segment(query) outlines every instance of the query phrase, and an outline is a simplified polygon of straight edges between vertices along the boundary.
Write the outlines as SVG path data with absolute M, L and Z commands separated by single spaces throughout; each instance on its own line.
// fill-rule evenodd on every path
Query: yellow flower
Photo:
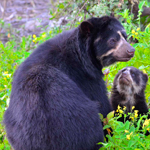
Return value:
M 134 37 L 136 36 L 132 35 L 133 38 L 136 38 Z
M 118 105 L 117 109 L 120 110 L 122 108 Z
M 4 73 L 5 75 L 8 74 L 8 71 L 5 71 Z
M 143 69 L 143 73 L 145 73 L 146 75 L 146 70 Z
M 8 74 L 5 76 L 8 78 L 11 76 Z
M 135 31 L 135 35 L 138 35 L 137 31 L 136 33 Z
M 36 38 L 36 36 L 37 35 L 33 34 L 33 38 Z
M 138 110 L 134 110 L 134 117 L 137 118 L 138 116 Z
M 123 110 L 126 110 L 126 106 L 125 107 L 124 105 Z
M 35 42 L 35 40 L 32 41 Z
M 147 132 L 148 130 L 149 132 L 150 128 L 147 128 Z
M 134 110 L 134 113 L 138 113 L 140 111 L 138 110 Z
M 125 133 L 128 133 L 130 131 L 126 130 L 125 129 Z
M 7 80 L 5 76 L 4 78 L 5 82 Z
M 130 115 L 130 119 L 134 121 L 134 117 L 131 117 Z
M 139 29 L 141 28 L 137 28 L 137 31 L 141 30 Z
M 135 112 L 134 117 L 137 118 L 138 116 L 137 112 L 136 114 Z
M 130 31 L 132 32 L 133 35 L 135 32 L 135 30 Z
M 127 140 L 130 140 L 131 139 L 130 135 L 126 135 Z
M 149 120 L 145 120 L 143 124 L 143 128 L 144 127 L 149 125 Z
M 46 34 L 44 34 L 43 33 L 42 38 L 45 38 L 46 36 Z
M 136 106 L 132 106 L 132 111 L 135 107 Z
M 120 109 L 119 112 L 121 115 L 123 112 L 123 110 Z

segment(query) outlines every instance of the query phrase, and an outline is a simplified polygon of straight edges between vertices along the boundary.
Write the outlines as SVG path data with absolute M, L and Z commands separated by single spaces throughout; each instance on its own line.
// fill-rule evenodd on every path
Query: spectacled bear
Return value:
M 147 113 L 148 111 L 148 107 L 146 103 L 145 96 L 145 90 L 148 79 L 148 78 L 147 74 L 144 73 L 138 69 L 134 67 L 126 67 L 119 71 L 114 80 L 112 91 L 111 100 L 112 108 L 116 111 L 119 104 L 123 109 L 124 105 L 126 107 L 126 111 L 125 113 L 131 112 L 134 110 L 138 110 L 138 114 L 141 115 L 143 115 Z M 122 117 L 117 120 L 124 122 L 124 116 L 122 116 Z M 135 108 L 132 110 L 133 105 Z M 125 119 L 129 119 L 128 117 Z
M 133 57 L 135 49 L 126 41 L 127 36 L 122 24 L 116 19 L 108 16 L 104 16 L 100 18 L 92 18 L 86 21 L 84 21 L 76 28 L 62 33 L 40 45 L 17 69 L 13 78 L 12 88 L 9 106 L 4 115 L 4 122 L 9 141 L 15 150 L 95 150 L 99 149 L 98 142 L 103 142 L 104 137 L 103 128 L 98 113 L 101 113 L 105 117 L 112 109 L 107 97 L 107 94 L 105 84 L 103 80 L 102 68 L 118 61 L 128 61 Z

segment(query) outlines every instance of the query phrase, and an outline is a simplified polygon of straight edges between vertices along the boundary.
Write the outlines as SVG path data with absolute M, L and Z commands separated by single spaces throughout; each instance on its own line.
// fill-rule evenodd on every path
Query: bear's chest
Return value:
M 88 78 L 90 79 L 87 79 L 86 77 L 86 80 L 82 80 L 81 82 L 81 80 L 76 82 L 78 86 L 89 99 L 93 101 L 97 102 L 99 110 L 100 110 L 100 114 L 101 113 L 105 116 L 111 111 L 111 107 L 109 101 L 108 102 L 107 92 L 106 88 L 105 83 L 103 80 L 103 79 L 96 80 Z
M 106 95 L 106 88 L 104 82 L 105 81 L 95 80 L 85 80 L 87 81 L 78 83 L 79 86 L 84 93 L 87 97 L 94 101 L 103 101 L 101 100 L 99 99 L 103 99 L 103 96 L 105 99 Z

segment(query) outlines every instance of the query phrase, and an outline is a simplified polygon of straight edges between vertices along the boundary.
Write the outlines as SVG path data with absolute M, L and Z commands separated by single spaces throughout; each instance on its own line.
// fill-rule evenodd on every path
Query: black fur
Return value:
M 118 36 L 117 31 L 124 30 L 122 26 L 115 18 L 107 17 L 108 16 L 100 18 L 92 18 L 87 21 L 82 22 L 80 26 L 74 29 L 64 32 L 40 45 L 19 67 L 15 73 L 12 85 L 12 89 L 9 106 L 4 115 L 4 122 L 9 141 L 15 150 L 97 150 L 101 146 L 97 146 L 96 143 L 103 142 L 103 128 L 98 113 L 102 113 L 104 117 L 112 110 L 107 97 L 105 84 L 102 78 L 103 77 L 102 70 L 102 64 L 96 57 L 104 54 L 108 51 L 113 48 L 106 43 L 112 37 Z M 94 41 L 100 36 L 102 37 L 102 41 L 94 43 Z M 113 62 L 109 61 L 109 64 L 113 63 L 118 60 L 114 58 Z

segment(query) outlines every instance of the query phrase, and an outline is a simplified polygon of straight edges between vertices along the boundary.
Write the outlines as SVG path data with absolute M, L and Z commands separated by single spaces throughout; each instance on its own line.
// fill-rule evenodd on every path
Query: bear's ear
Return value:
M 148 80 L 148 75 L 144 73 L 143 74 L 143 78 L 145 82 L 145 84 Z
M 107 16 L 103 16 L 101 19 L 101 21 L 102 25 L 106 25 L 110 22 L 111 18 L 112 17 Z
M 83 34 L 87 35 L 91 33 L 93 29 L 93 25 L 89 22 L 87 21 L 83 21 L 80 26 L 80 29 Z

